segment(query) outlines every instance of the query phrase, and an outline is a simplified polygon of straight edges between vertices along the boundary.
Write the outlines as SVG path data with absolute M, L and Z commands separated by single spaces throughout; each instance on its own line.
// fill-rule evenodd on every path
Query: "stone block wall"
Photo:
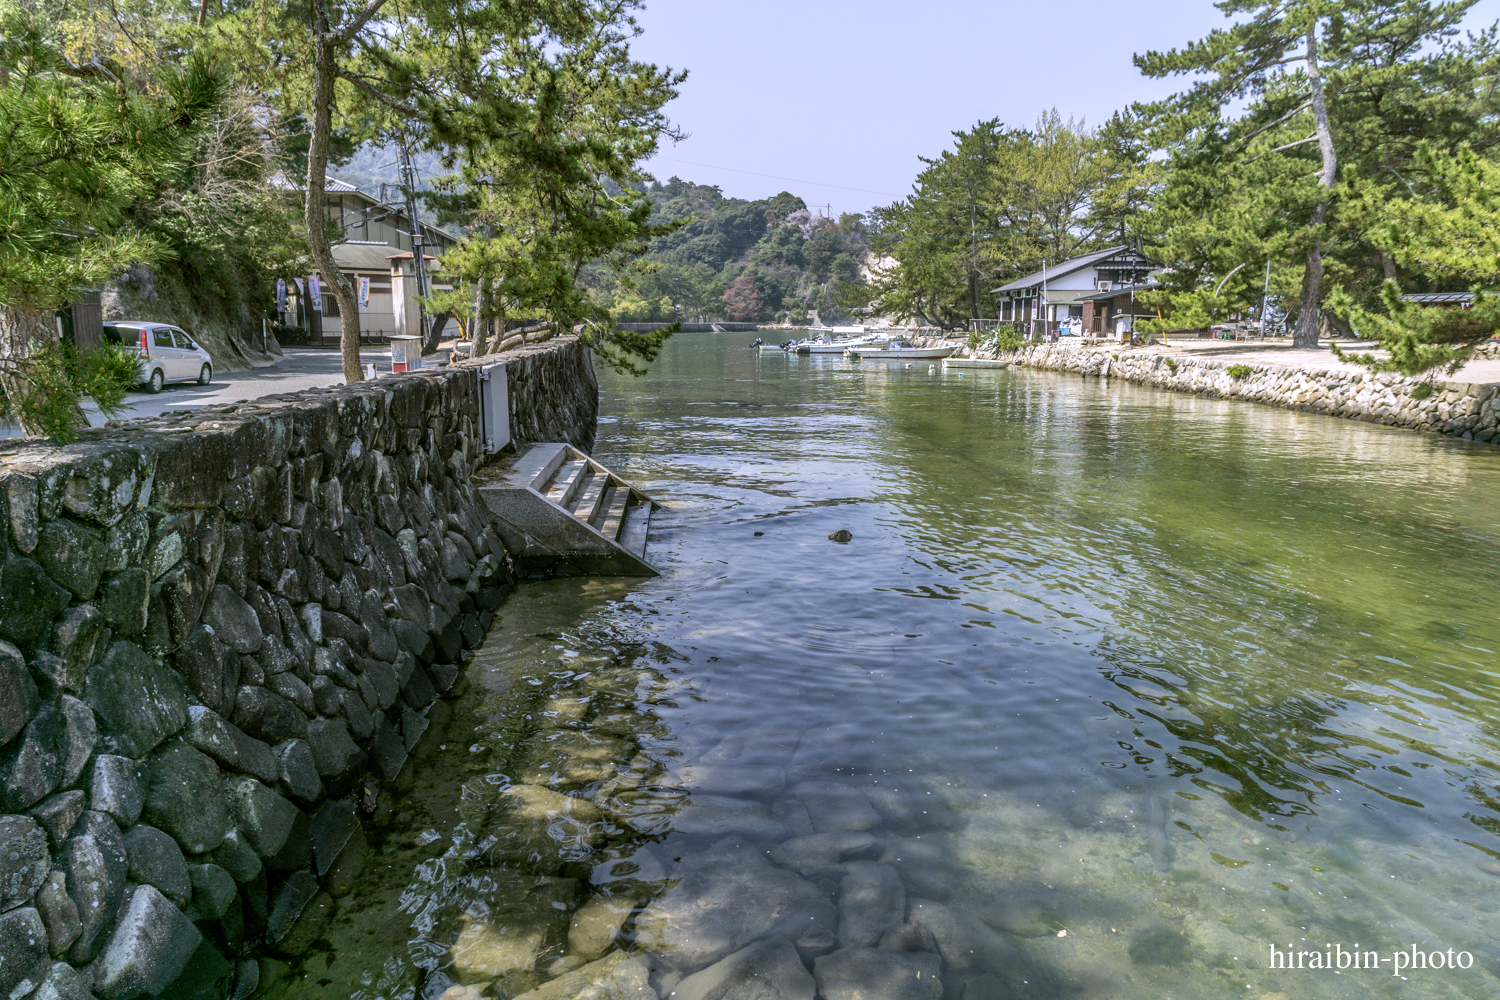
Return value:
M 1433 394 L 1419 400 L 1411 392 L 1426 379 L 1384 373 L 1253 364 L 1249 373 L 1237 378 L 1227 371 L 1234 362 L 1119 350 L 1092 350 L 1046 344 L 1023 348 L 1009 357 L 1018 366 L 1115 378 L 1198 395 L 1261 402 L 1282 407 L 1489 442 L 1500 439 L 1500 383 L 1437 382 Z
M 12 441 L 0 453 L 0 905 L 0 998 L 128 1000 L 138 996 L 248 996 L 257 983 L 251 948 L 287 935 L 375 804 L 377 781 L 394 779 L 430 724 L 438 699 L 459 689 L 464 649 L 478 645 L 514 578 L 511 559 L 469 483 L 480 461 L 477 369 L 491 358 L 462 366 L 110 425 L 62 449 Z M 506 355 L 518 437 L 592 442 L 598 395 L 586 347 L 566 338 Z
M 507 362 L 508 394 L 513 441 L 521 448 L 533 443 L 565 441 L 586 452 L 593 451 L 599 407 L 598 383 L 590 351 L 570 336 L 544 343 L 524 346 L 488 359 L 482 358 L 470 364 L 484 365 L 500 359 Z

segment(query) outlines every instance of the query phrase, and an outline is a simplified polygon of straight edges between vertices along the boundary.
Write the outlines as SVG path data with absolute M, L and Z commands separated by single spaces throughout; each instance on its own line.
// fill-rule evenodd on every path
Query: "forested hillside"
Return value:
M 654 181 L 641 189 L 652 203 L 651 223 L 679 227 L 654 241 L 643 260 L 651 268 L 625 283 L 599 270 L 592 277 L 596 293 L 621 321 L 726 319 L 805 324 L 812 309 L 827 323 L 845 318 L 835 300 L 840 286 L 857 285 L 867 248 L 862 216 L 847 213 L 836 220 L 812 213 L 802 199 L 786 192 L 755 201 L 725 197 L 719 189 L 673 177 L 665 183 Z

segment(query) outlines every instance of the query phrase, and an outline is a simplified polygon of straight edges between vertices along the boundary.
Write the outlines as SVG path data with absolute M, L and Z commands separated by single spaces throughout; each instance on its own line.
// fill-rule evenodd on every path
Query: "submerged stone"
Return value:
M 545 950 L 564 939 L 571 908 L 580 889 L 576 880 L 542 876 L 528 877 L 497 871 L 492 873 L 491 890 L 472 901 L 463 916 L 463 928 L 450 950 L 455 968 L 466 980 L 510 976 L 531 971 Z
M 861 789 L 841 782 L 817 780 L 800 783 L 792 792 L 807 809 L 815 831 L 819 833 L 872 830 L 881 826 L 881 819 Z
M 779 794 L 785 786 L 785 769 L 771 765 L 702 763 L 685 767 L 673 774 L 678 783 L 689 791 L 741 797 L 770 797 Z
M 934 955 L 889 951 L 870 948 L 847 948 L 816 959 L 814 969 L 819 995 L 825 1000 L 939 1000 L 943 995 L 941 959 Z
M 489 813 L 485 829 L 496 840 L 485 854 L 493 860 L 519 862 L 535 870 L 554 871 L 564 862 L 585 860 L 604 839 L 603 815 L 595 805 L 587 800 L 533 785 L 515 785 L 501 792 Z
M 695 794 L 683 802 L 671 817 L 671 829 L 685 835 L 716 839 L 728 836 L 742 836 L 753 840 L 774 841 L 786 837 L 785 828 L 766 814 L 765 807 L 754 801 L 720 796 Z
M 668 877 L 677 881 L 636 917 L 636 944 L 661 955 L 665 961 L 684 972 L 702 968 L 759 939 L 774 936 L 788 937 L 795 946 L 805 939 L 826 935 L 830 941 L 837 928 L 837 910 L 817 886 L 797 875 L 770 865 L 758 849 L 727 847 L 689 858 L 668 868 Z
M 887 929 L 904 921 L 906 909 L 906 893 L 899 875 L 893 868 L 868 861 L 855 861 L 844 866 L 845 873 L 839 884 L 839 942 L 846 947 L 856 946 L 872 947 L 878 943 Z
M 629 896 L 616 898 L 597 894 L 574 914 L 568 930 L 568 952 L 586 961 L 597 959 L 614 946 L 623 926 L 637 905 L 637 900 Z
M 517 996 L 515 1000 L 657 1000 L 658 995 L 649 984 L 649 969 L 643 959 L 618 952 L 565 974 L 535 989 Z
M 755 943 L 682 980 L 672 991 L 675 1000 L 726 1000 L 743 997 L 758 1000 L 813 1000 L 816 989 L 814 978 L 804 966 L 796 948 L 784 938 L 777 937 Z
M 520 782 L 560 789 L 575 789 L 609 778 L 628 763 L 635 753 L 635 747 L 628 742 L 572 729 L 561 728 L 542 731 L 533 742 L 527 756 L 519 768 L 517 777 Z
M 880 855 L 881 845 L 870 833 L 858 831 L 846 831 L 797 837 L 786 841 L 771 850 L 770 857 L 775 863 L 809 876 L 829 872 L 837 868 L 842 860 L 869 860 Z

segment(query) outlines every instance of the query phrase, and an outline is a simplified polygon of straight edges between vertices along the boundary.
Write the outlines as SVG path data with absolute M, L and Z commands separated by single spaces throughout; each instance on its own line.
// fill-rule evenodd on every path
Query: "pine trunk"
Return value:
M 1337 160 L 1330 129 L 1318 59 L 1316 21 L 1307 30 L 1307 53 L 1306 58 L 1317 137 L 1322 161 L 1319 181 L 1326 195 L 1314 211 L 1310 224 L 1315 234 L 1307 255 L 1297 321 L 1293 334 L 1293 347 L 1317 348 L 1322 324 L 1320 308 L 1321 284 L 1324 272 L 1320 236 L 1316 235 L 1326 220 L 1329 200 L 1326 194 L 1333 186 L 1336 174 Z
M 309 140 L 305 215 L 311 255 L 321 278 L 338 303 L 341 322 L 340 350 L 345 382 L 351 384 L 364 378 L 360 363 L 358 306 L 352 285 L 334 261 L 328 236 L 325 188 L 336 73 L 334 46 L 326 20 L 320 15 L 314 33 L 314 71 L 313 108 Z
M 475 284 L 474 329 L 472 356 L 477 357 L 487 354 L 488 338 L 488 319 L 485 315 L 485 303 L 484 284 L 483 280 L 477 280 Z

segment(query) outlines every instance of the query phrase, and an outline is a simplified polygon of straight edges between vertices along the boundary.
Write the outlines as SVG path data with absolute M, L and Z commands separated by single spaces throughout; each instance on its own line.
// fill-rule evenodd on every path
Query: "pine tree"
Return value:
M 1359 286 L 1368 300 L 1378 283 L 1365 276 L 1374 253 L 1359 231 L 1346 226 L 1339 216 L 1340 178 L 1349 168 L 1388 187 L 1395 185 L 1416 144 L 1427 137 L 1451 144 L 1464 131 L 1485 144 L 1494 143 L 1494 35 L 1489 33 L 1455 44 L 1456 26 L 1475 0 L 1439 4 L 1422 0 L 1360 0 L 1356 2 L 1229 0 L 1215 5 L 1228 16 L 1244 18 L 1182 49 L 1138 55 L 1135 62 L 1147 76 L 1207 75 L 1171 100 L 1140 107 L 1153 144 L 1171 153 L 1155 226 L 1179 306 L 1191 300 L 1200 311 L 1213 296 L 1205 291 L 1239 273 L 1240 281 L 1229 289 L 1244 304 L 1260 298 L 1251 263 L 1272 260 L 1275 284 L 1295 281 L 1296 346 L 1317 345 L 1326 283 Z M 1239 102 L 1248 106 L 1241 118 L 1226 115 Z
M 117 409 L 136 374 L 135 359 L 115 352 L 79 353 L 59 344 L 53 314 L 81 288 L 101 283 L 132 264 L 160 260 L 168 251 L 160 240 L 131 228 L 125 211 L 164 173 L 180 168 L 196 126 L 221 102 L 221 82 L 202 60 L 189 60 L 183 68 L 162 67 L 149 88 L 132 85 L 103 56 L 79 65 L 66 58 L 55 24 L 27 6 L 0 3 L 0 257 L 0 388 L 4 394 L 4 411 L 28 433 L 66 440 L 86 425 L 79 403 L 91 396 L 106 414 Z

